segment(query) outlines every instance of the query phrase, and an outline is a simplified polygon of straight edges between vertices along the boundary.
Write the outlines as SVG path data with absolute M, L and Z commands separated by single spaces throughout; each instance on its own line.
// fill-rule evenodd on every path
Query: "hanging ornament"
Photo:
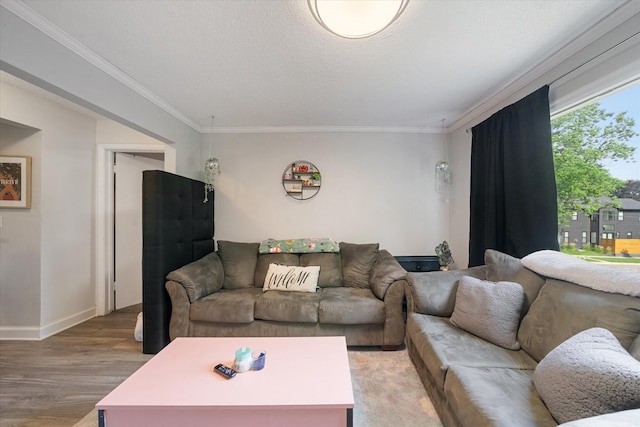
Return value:
M 215 179 L 220 172 L 219 162 L 217 158 L 210 158 L 206 160 L 204 167 L 205 174 L 204 175 L 204 180 L 205 184 L 204 191 L 204 198 L 203 203 L 206 203 L 208 200 L 208 193 L 214 190 L 214 183 Z
M 440 160 L 436 164 L 436 175 L 435 173 L 436 192 L 441 195 L 448 200 L 449 193 L 449 189 L 451 181 L 451 175 L 448 162 L 447 160 Z M 445 123 L 445 119 L 442 119 L 442 129 L 441 134 L 445 135 L 444 127 Z M 447 151 L 448 147 L 445 143 L 443 149 L 445 155 L 445 159 L 447 158 Z
M 204 198 L 203 203 L 208 203 L 208 193 L 214 190 L 214 182 L 216 178 L 220 173 L 220 168 L 218 159 L 214 157 L 211 157 L 212 144 L 213 140 L 213 128 L 214 116 L 211 116 L 211 136 L 209 148 L 209 158 L 205 161 L 204 168 Z
M 443 195 L 448 196 L 449 189 L 449 185 L 451 181 L 449 166 L 448 162 L 442 160 L 437 162 L 436 167 L 436 190 L 439 194 Z

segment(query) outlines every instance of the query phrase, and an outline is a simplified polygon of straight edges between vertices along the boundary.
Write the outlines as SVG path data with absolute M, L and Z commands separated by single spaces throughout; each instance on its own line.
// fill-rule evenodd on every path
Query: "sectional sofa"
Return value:
M 485 255 L 485 265 L 464 270 L 426 273 L 409 273 L 407 280 L 408 313 L 406 338 L 409 354 L 444 424 L 448 426 L 553 426 L 563 423 L 573 426 L 640 426 L 640 271 L 595 265 L 554 251 L 536 252 L 520 260 L 490 249 Z

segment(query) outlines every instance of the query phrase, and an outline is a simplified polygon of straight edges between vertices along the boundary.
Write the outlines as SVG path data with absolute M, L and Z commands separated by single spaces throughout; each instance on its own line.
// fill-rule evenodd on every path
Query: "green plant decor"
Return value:
M 439 263 L 442 269 L 446 270 L 454 263 L 449 246 L 446 240 L 442 242 L 442 243 L 435 247 L 436 254 L 438 258 Z

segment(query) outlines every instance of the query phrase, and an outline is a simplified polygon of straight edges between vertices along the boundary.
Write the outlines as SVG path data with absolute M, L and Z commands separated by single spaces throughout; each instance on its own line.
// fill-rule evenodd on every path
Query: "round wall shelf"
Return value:
M 282 176 L 282 185 L 287 195 L 297 200 L 307 200 L 313 198 L 319 191 L 321 187 L 321 175 L 318 169 L 313 163 L 302 160 L 290 163 L 285 169 Z

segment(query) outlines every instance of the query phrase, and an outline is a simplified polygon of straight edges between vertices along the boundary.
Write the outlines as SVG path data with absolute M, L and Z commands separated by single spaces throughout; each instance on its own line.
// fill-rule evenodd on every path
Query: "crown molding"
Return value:
M 586 31 L 580 34 L 549 56 L 543 59 L 534 67 L 529 70 L 506 81 L 496 89 L 496 95 L 488 99 L 477 103 L 471 107 L 457 120 L 449 127 L 450 131 L 454 132 L 463 127 L 469 128 L 485 119 L 494 112 L 506 106 L 532 91 L 545 84 L 551 84 L 573 72 L 584 64 L 563 69 L 563 64 L 569 61 L 571 57 L 617 28 L 640 13 L 640 1 L 634 0 L 627 0 L 611 13 L 600 20 Z M 512 99 L 515 94 L 522 94 L 518 99 Z M 592 60 L 588 59 L 585 64 Z
M 45 18 L 20 0 L 1 0 L 0 5 L 14 14 L 55 41 L 59 43 L 89 63 L 146 99 L 175 118 L 194 130 L 200 132 L 200 125 L 166 102 L 118 68 Z
M 436 127 L 409 127 L 387 126 L 253 126 L 249 127 L 201 127 L 200 132 L 204 134 L 240 134 L 263 133 L 396 133 L 419 134 L 433 134 L 446 133 L 446 128 Z

